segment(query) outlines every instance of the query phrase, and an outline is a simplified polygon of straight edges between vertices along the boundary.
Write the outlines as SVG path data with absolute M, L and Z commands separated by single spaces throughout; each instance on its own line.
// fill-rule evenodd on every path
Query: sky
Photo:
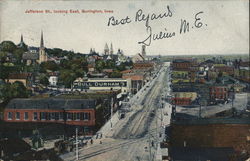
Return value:
M 90 48 L 94 48 L 98 53 L 103 53 L 105 43 L 112 44 L 115 52 L 120 48 L 127 55 L 133 55 L 140 52 L 142 44 L 137 44 L 150 37 L 149 26 L 151 30 L 151 44 L 145 48 L 148 55 L 169 55 L 224 54 L 249 54 L 249 4 L 248 0 L 221 0 L 203 1 L 199 0 L 187 1 L 170 1 L 166 0 L 146 1 L 139 0 L 129 1 L 104 1 L 100 0 L 90 1 L 75 1 L 47 0 L 43 1 L 39 0 L 14 0 L 10 1 L 4 0 L 0 0 L 0 41 L 9 40 L 19 44 L 21 34 L 23 34 L 25 43 L 30 46 L 39 46 L 41 31 L 43 31 L 44 39 L 44 43 L 47 48 L 61 48 L 67 50 L 72 50 L 76 52 L 89 53 Z M 148 27 L 145 21 L 135 21 L 139 9 L 147 17 L 162 15 L 171 12 L 171 16 L 169 16 L 148 21 Z M 107 25 L 111 16 L 118 22 L 123 19 L 129 18 L 130 23 L 115 25 Z M 181 22 L 184 20 L 189 23 L 189 32 L 180 34 Z M 153 40 L 153 34 L 165 33 L 172 34 L 172 37 Z M 80 13 L 82 10 L 88 11 L 89 10 L 108 10 L 114 13 Z M 54 13 L 54 10 L 79 10 L 79 13 Z M 25 13 L 31 10 L 37 10 L 41 11 L 50 10 L 52 13 Z M 200 22 L 203 24 L 200 28 L 196 27 Z M 142 19 L 142 14 L 138 15 L 138 19 Z

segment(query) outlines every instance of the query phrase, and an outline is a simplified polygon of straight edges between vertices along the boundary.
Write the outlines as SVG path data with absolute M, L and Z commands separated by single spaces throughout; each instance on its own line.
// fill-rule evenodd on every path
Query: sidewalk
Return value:
M 159 109 L 158 112 L 158 113 L 162 112 L 162 114 L 163 118 L 162 116 L 163 121 L 162 122 L 162 126 L 160 121 L 158 124 L 158 126 L 161 127 L 161 138 L 159 135 L 159 139 L 157 148 L 156 157 L 156 161 L 160 161 L 162 160 L 162 156 L 168 156 L 168 148 L 162 148 L 160 147 L 160 143 L 164 141 L 165 135 L 165 130 L 166 126 L 169 126 L 170 122 L 172 109 L 170 104 L 166 102 L 164 105 L 165 105 L 163 109 Z

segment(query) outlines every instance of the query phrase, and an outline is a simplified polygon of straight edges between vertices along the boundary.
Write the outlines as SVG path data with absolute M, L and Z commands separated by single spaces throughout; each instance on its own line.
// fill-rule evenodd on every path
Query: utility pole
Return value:
M 112 123 L 113 109 L 113 96 L 111 99 L 111 114 L 110 119 L 111 131 L 112 129 Z
M 148 139 L 149 145 L 149 161 L 153 160 L 152 159 L 151 149 L 151 145 L 150 134 L 148 138 L 149 140 Z
M 161 115 L 161 125 L 163 128 L 163 123 L 162 125 L 163 119 L 163 109 L 164 105 L 163 100 L 162 98 L 162 102 Z
M 79 154 L 77 153 L 79 153 L 78 149 L 79 151 L 78 146 L 78 128 L 76 128 L 76 160 L 79 160 Z

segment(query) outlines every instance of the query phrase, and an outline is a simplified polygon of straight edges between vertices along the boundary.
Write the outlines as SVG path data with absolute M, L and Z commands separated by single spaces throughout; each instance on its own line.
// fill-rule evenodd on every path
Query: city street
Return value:
M 167 67 L 166 66 L 161 68 L 157 77 L 153 80 L 147 84 L 130 100 L 131 108 L 131 112 L 126 113 L 126 117 L 120 120 L 114 117 L 119 117 L 115 113 L 112 120 L 112 128 L 110 123 L 105 124 L 103 128 L 98 132 L 102 134 L 102 138 L 98 138 L 94 137 L 93 144 L 89 144 L 83 148 L 79 150 L 79 160 L 94 160 L 92 161 L 101 160 L 109 161 L 126 160 L 153 160 L 156 156 L 157 146 L 159 149 L 158 143 L 163 139 L 164 127 L 170 122 L 171 110 L 170 105 L 162 101 L 162 97 L 164 97 L 167 93 L 168 89 L 166 89 L 168 76 L 166 71 Z M 72 152 L 61 156 L 65 160 L 70 161 L 76 159 L 75 152 Z

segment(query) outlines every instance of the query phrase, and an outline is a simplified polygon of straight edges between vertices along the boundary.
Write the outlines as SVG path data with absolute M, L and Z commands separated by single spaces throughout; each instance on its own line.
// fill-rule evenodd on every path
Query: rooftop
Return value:
M 198 159 L 200 161 L 206 161 L 210 160 L 215 161 L 228 161 L 234 152 L 234 149 L 230 147 L 216 148 L 205 147 L 201 148 L 187 147 L 174 147 L 170 148 L 170 154 L 171 158 L 175 160 L 188 161 L 194 161 Z
M 22 59 L 27 60 L 35 60 L 39 59 L 39 57 L 38 53 L 33 53 L 27 52 L 23 54 Z
M 18 98 L 16 99 L 12 99 L 8 104 L 6 107 L 6 109 L 44 109 L 61 110 L 66 109 L 64 110 L 71 109 L 86 109 L 95 108 L 96 106 L 96 100 L 90 99 L 72 99 L 54 98 L 48 98 L 30 99 L 22 99 Z
M 32 76 L 32 74 L 30 73 L 10 73 L 9 75 L 9 79 L 27 79 L 27 78 Z

